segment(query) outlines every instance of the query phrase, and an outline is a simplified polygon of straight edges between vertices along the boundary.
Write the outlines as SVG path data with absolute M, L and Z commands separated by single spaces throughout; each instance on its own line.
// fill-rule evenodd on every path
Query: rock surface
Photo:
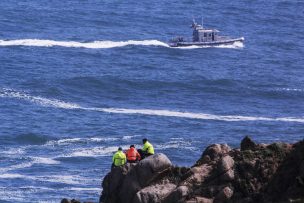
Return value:
M 282 202 L 304 202 L 304 140 L 294 144 L 276 143 L 267 145 L 254 143 L 249 137 L 245 137 L 241 143 L 241 149 L 231 149 L 227 144 L 218 144 L 210 145 L 203 153 L 200 159 L 191 168 L 173 166 L 168 158 L 163 154 L 157 154 L 149 157 L 136 164 L 126 164 L 125 166 L 112 169 L 110 173 L 105 177 L 102 184 L 103 190 L 100 199 L 100 203 L 193 203 L 225 203 Z

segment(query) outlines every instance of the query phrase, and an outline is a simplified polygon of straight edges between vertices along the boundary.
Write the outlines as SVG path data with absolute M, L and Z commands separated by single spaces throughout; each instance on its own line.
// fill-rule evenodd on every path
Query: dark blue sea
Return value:
M 101 180 L 110 169 L 112 155 L 120 145 L 126 150 L 133 143 L 140 149 L 142 138 L 148 138 L 158 152 L 165 153 L 175 165 L 191 166 L 200 156 L 205 147 L 213 143 L 226 143 L 236 148 L 245 135 L 251 136 L 255 141 L 265 143 L 284 141 L 293 142 L 303 139 L 304 125 L 304 2 L 280 0 L 261 1 L 227 0 L 185 1 L 144 1 L 90 0 L 86 1 L 58 0 L 0 1 L 0 202 L 59 202 L 64 197 L 97 202 L 101 191 Z M 244 43 L 213 47 L 169 48 L 166 42 L 174 36 L 191 37 L 190 25 L 194 16 L 199 21 L 204 16 L 204 26 L 219 29 L 223 35 L 246 38 Z

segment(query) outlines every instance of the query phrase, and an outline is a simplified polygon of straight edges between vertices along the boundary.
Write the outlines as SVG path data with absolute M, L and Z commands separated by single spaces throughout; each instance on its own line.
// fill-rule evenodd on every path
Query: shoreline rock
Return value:
M 179 203 L 220 203 L 225 202 L 229 203 L 278 202 L 304 202 L 304 141 L 300 141 L 294 144 L 281 143 L 265 144 L 257 144 L 247 137 L 242 140 L 240 149 L 231 149 L 227 144 L 214 144 L 207 147 L 197 162 L 191 167 L 183 167 L 173 166 L 170 160 L 163 154 L 157 154 L 149 157 L 141 161 L 137 164 L 126 164 L 125 166 L 112 169 L 105 177 L 102 183 L 103 191 L 100 197 L 100 203 Z

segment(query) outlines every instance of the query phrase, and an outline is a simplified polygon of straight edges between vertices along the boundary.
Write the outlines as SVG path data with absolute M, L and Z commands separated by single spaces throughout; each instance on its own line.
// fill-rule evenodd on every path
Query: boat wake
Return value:
M 130 46 L 158 46 L 167 47 L 169 46 L 165 43 L 157 40 L 145 40 L 139 41 L 135 40 L 121 41 L 99 41 L 87 42 L 65 41 L 44 40 L 38 39 L 20 39 L 16 40 L 0 40 L 0 46 L 26 46 L 47 47 L 51 47 L 56 46 L 65 47 L 78 48 L 99 49 L 106 49 L 119 47 Z
M 73 103 L 66 102 L 54 99 L 50 99 L 37 96 L 33 96 L 23 92 L 19 92 L 12 89 L 3 88 L 0 92 L 0 98 L 15 98 L 25 100 L 37 104 L 44 106 L 57 108 L 68 109 L 76 109 L 90 111 L 95 111 L 107 113 L 118 114 L 128 114 L 152 116 L 168 117 L 172 117 L 192 119 L 208 120 L 229 121 L 268 121 L 272 122 L 276 121 L 285 122 L 293 122 L 304 123 L 304 117 L 295 118 L 297 117 L 280 117 L 276 118 L 266 117 L 248 116 L 234 115 L 217 115 L 202 113 L 196 113 L 181 111 L 164 110 L 150 109 L 138 109 L 116 108 L 106 108 L 86 107 Z
M 7 46 L 23 46 L 46 47 L 54 47 L 54 46 L 74 48 L 100 49 L 106 49 L 122 47 L 129 46 L 156 46 L 161 47 L 172 48 L 166 43 L 161 41 L 155 40 L 139 40 L 117 41 L 99 41 L 87 42 L 65 41 L 44 40 L 42 39 L 17 39 L 15 40 L 0 40 L 0 46 L 6 47 Z M 202 47 L 198 46 L 180 47 L 176 47 L 179 49 L 186 49 L 207 48 L 213 47 L 218 48 L 230 48 L 234 49 L 239 48 L 243 48 L 243 43 L 239 42 L 235 42 L 235 43 L 231 45 L 209 46 L 204 46 Z

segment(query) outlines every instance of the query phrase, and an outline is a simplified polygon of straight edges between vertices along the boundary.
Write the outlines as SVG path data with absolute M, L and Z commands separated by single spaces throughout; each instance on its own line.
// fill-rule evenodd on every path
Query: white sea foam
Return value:
M 65 157 L 93 157 L 108 156 L 113 155 L 113 153 L 117 151 L 117 146 L 111 146 L 107 147 L 102 147 L 84 148 L 79 148 L 73 152 L 69 154 L 64 156 Z M 126 146 L 120 146 L 124 149 L 128 149 L 129 146 L 125 145 Z
M 299 89 L 299 88 L 282 88 L 281 90 L 283 90 L 283 91 L 302 92 L 304 91 L 304 89 Z M 279 89 L 280 90 L 280 89 Z
M 119 140 L 121 138 L 109 137 L 92 137 L 90 138 L 67 138 L 63 139 L 55 140 L 48 141 L 45 145 L 69 145 L 75 143 L 84 143 L 93 142 L 93 143 L 113 141 Z
M 19 39 L 15 40 L 0 40 L 0 46 L 26 46 L 47 47 L 59 46 L 64 47 L 79 48 L 98 49 L 104 49 L 134 45 L 139 46 L 158 46 L 167 47 L 169 46 L 165 43 L 157 40 L 139 40 L 117 41 L 99 41 L 87 42 L 65 41 L 44 40 L 40 39 Z
M 23 92 L 19 92 L 12 89 L 4 88 L 3 87 L 3 91 L 0 91 L 0 97 L 15 98 L 17 98 L 25 100 L 42 105 L 43 106 L 47 106 L 59 108 L 68 109 L 81 109 L 81 107 L 79 105 L 71 103 L 69 103 L 54 99 L 49 99 L 37 96 L 32 96 Z
M 25 176 L 20 174 L 12 173 L 3 173 L 5 174 L 0 174 L 0 178 L 3 179 L 11 179 L 20 178 L 24 178 Z
M 209 120 L 230 121 L 276 121 L 293 122 L 297 122 L 304 123 L 304 118 L 285 117 L 281 118 L 258 117 L 250 116 L 228 115 L 217 115 L 201 113 L 182 112 L 180 111 L 163 110 L 141 109 L 134 109 L 114 108 L 87 108 L 87 110 L 92 110 L 106 112 L 110 113 L 129 114 L 137 114 L 155 116 L 173 117 L 186 118 L 192 119 Z
M 79 176 L 71 175 L 51 175 L 49 176 L 38 176 L 34 177 L 34 179 L 39 181 L 46 182 L 62 183 L 69 184 L 83 184 L 88 182 L 88 180 Z
M 190 151 L 196 150 L 196 148 L 192 146 L 192 143 L 188 141 L 186 141 L 182 138 L 180 139 L 170 138 L 172 139 L 168 142 L 163 144 L 157 145 L 154 147 L 159 150 L 162 149 L 181 149 L 192 150 Z
M 5 175 L 1 178 L 22 178 L 36 181 L 45 182 L 63 183 L 68 184 L 79 184 L 88 183 L 92 182 L 92 179 L 88 179 L 80 176 L 74 175 L 57 175 L 39 176 L 27 176 L 16 174 L 3 174 Z
M 100 192 L 101 190 L 101 188 L 86 188 L 72 187 L 73 188 L 69 188 L 66 190 L 79 191 L 89 191 Z
M 30 157 L 33 159 L 32 163 L 35 164 L 42 164 L 49 165 L 60 164 L 60 161 L 57 161 L 50 158 L 40 157 Z
M 19 92 L 11 89 L 3 89 L 3 91 L 0 91 L 0 97 L 16 98 L 21 99 L 41 105 L 46 106 L 58 108 L 69 109 L 78 109 L 92 111 L 96 111 L 108 113 L 119 114 L 135 114 L 151 116 L 172 117 L 192 119 L 207 120 L 230 121 L 268 121 L 295 122 L 304 123 L 304 117 L 282 117 L 276 118 L 257 116 L 252 116 L 230 115 L 218 115 L 202 113 L 197 113 L 178 111 L 167 110 L 147 109 L 137 109 L 115 108 L 100 108 L 84 107 L 77 104 L 71 103 L 66 102 L 54 99 L 49 99 L 41 97 L 36 96 L 32 96 L 28 94 Z
M 6 167 L 1 168 L 0 171 L 0 172 L 5 173 L 9 171 L 21 169 L 26 168 L 28 168 L 34 165 L 35 164 L 42 164 L 47 165 L 60 164 L 60 161 L 57 161 L 50 158 L 40 157 L 30 157 L 31 160 L 23 163 L 13 165 Z
M 8 188 L 6 187 L 4 188 L 0 188 L 0 202 L 24 202 L 24 192 L 16 189 L 15 186 L 12 190 L 12 188 Z
M 19 169 L 31 167 L 33 164 L 32 162 L 27 162 L 19 164 L 18 164 L 7 167 L 4 167 L 0 169 L 0 172 L 4 173 L 10 171 Z
M 4 156 L 9 156 L 10 158 L 19 156 L 23 154 L 25 154 L 26 147 L 18 147 L 17 149 L 15 148 L 10 148 L 6 149 L 6 148 L 3 150 L 4 149 L 0 150 L 1 155 Z

